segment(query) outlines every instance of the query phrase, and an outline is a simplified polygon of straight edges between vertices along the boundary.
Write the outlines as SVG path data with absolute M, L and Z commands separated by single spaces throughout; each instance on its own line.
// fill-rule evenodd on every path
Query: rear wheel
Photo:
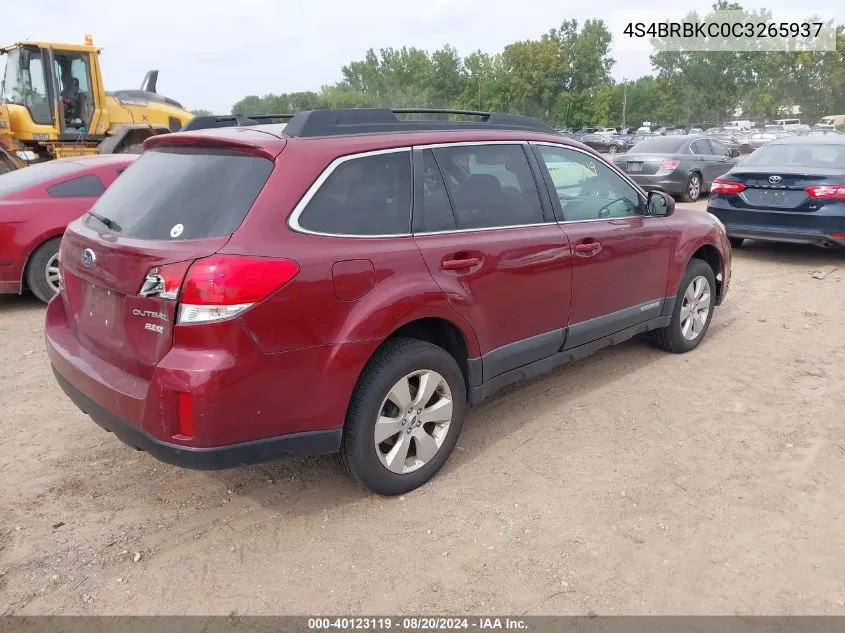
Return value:
M 685 353 L 697 347 L 703 339 L 709 327 L 715 305 L 716 285 L 713 271 L 707 263 L 698 259 L 691 259 L 679 288 L 670 324 L 666 327 L 652 332 L 652 338 L 659 347 L 673 353 Z
M 460 431 L 466 406 L 465 384 L 462 372 L 454 358 L 442 348 L 420 340 L 400 338 L 388 341 L 371 359 L 359 380 L 349 406 L 339 458 L 340 463 L 357 483 L 378 494 L 397 495 L 413 490 L 431 479 L 441 468 L 454 448 Z
M 698 173 L 694 173 L 690 175 L 685 188 L 682 193 L 682 200 L 685 202 L 695 202 L 700 197 L 702 186 L 701 176 Z
M 52 238 L 37 248 L 28 262 L 26 276 L 26 281 L 29 288 L 37 298 L 46 303 L 58 293 L 60 281 L 59 260 L 59 250 L 61 238 Z
M 745 240 L 742 238 L 730 237 L 729 240 L 730 244 L 732 248 L 740 248 L 743 244 Z

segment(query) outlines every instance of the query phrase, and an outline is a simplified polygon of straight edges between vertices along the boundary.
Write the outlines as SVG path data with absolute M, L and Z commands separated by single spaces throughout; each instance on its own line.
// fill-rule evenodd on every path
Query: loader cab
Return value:
M 23 140 L 68 140 L 69 136 L 87 136 L 103 106 L 104 93 L 102 89 L 96 48 L 90 45 L 64 45 L 60 47 L 46 43 L 21 42 L 1 50 L 6 56 L 0 99 L 5 104 L 22 106 L 28 113 L 32 126 L 18 119 L 20 129 L 12 130 Z

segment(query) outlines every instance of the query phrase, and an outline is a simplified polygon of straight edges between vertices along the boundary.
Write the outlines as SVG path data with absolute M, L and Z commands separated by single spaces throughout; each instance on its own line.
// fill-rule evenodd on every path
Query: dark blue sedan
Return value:
M 745 239 L 812 244 L 824 247 L 845 246 L 845 136 L 796 136 L 774 140 L 758 149 L 714 182 L 708 202 L 708 211 L 721 220 L 734 247 L 741 246 Z

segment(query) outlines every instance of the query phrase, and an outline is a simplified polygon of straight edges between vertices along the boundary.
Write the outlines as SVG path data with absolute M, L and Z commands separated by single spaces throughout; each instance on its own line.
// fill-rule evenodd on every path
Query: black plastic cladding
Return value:
M 255 125 L 275 119 L 289 119 L 284 131 L 287 136 L 303 138 L 388 132 L 438 130 L 503 129 L 558 134 L 553 128 L 534 118 L 518 115 L 463 110 L 402 108 L 393 110 L 385 108 L 350 108 L 346 109 L 304 111 L 291 115 L 231 115 L 196 117 L 184 126 L 181 131 L 233 126 Z M 423 120 L 398 118 L 396 114 L 434 114 L 472 116 L 479 120 L 463 121 L 428 119 Z

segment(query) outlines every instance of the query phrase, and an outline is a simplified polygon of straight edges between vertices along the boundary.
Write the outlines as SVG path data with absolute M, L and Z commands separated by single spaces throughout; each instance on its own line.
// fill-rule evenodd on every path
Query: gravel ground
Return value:
M 429 614 L 433 613 L 600 614 L 845 614 L 845 435 L 842 412 L 845 408 L 845 256 L 811 248 L 750 243 L 735 252 L 733 286 L 703 345 L 687 356 L 668 355 L 636 339 L 501 394 L 471 412 L 454 456 L 431 483 L 404 498 L 379 498 L 353 487 L 330 458 L 301 459 L 221 472 L 192 472 L 164 465 L 119 443 L 76 410 L 55 385 L 43 349 L 43 307 L 30 297 L 0 297 L 0 334 L 7 363 L 0 375 L 4 438 L 0 447 L 0 614 Z M 819 280 L 810 271 L 831 265 L 839 267 Z

